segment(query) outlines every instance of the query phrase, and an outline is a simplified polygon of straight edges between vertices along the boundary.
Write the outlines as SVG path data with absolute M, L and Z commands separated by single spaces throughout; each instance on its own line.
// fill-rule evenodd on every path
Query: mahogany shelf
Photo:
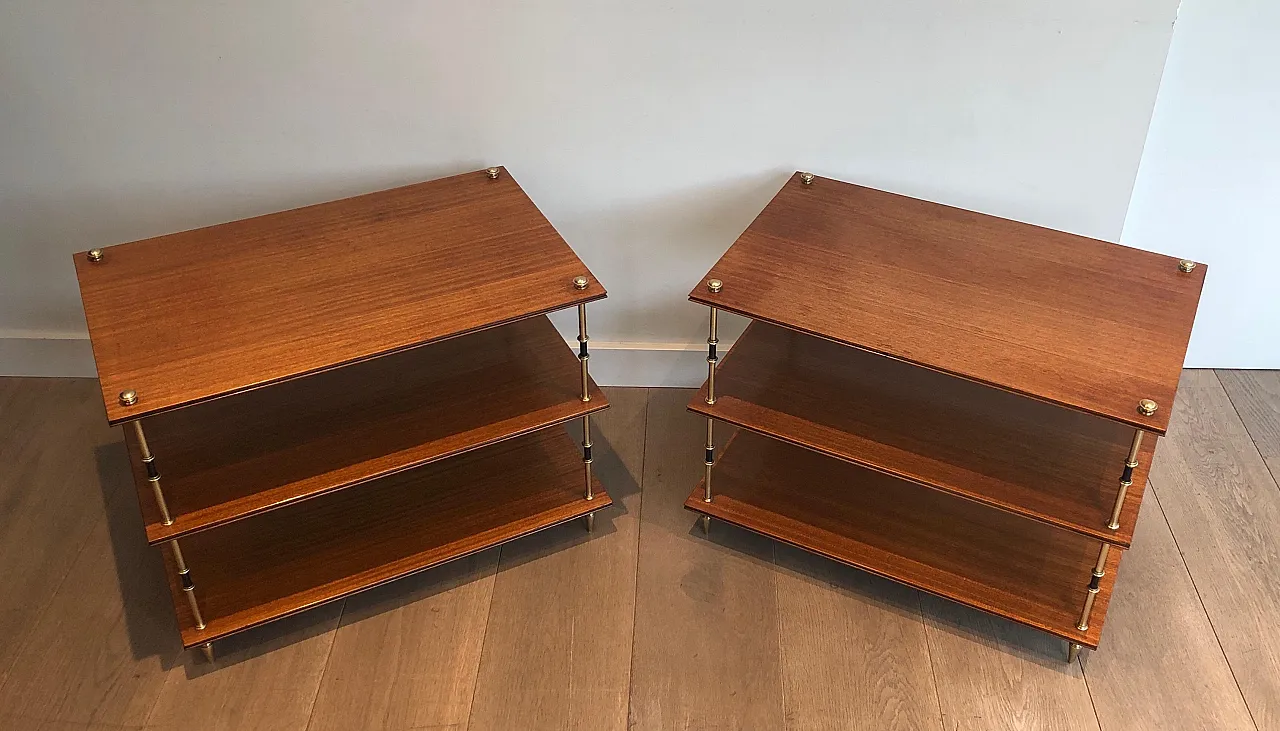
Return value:
M 1161 435 L 1165 433 L 1206 270 L 1204 264 L 1184 273 L 1174 258 L 820 177 L 806 185 L 797 172 L 705 277 L 725 282 L 721 292 L 713 293 L 700 283 L 689 295 L 693 301 L 777 324 L 1046 401 L 1092 413 Z M 1140 399 L 1152 399 L 1161 407 L 1149 418 L 1136 410 Z
M 164 553 L 183 641 L 213 656 L 213 640 L 578 517 L 590 532 L 596 512 L 611 501 L 592 474 L 591 416 L 609 404 L 588 373 L 587 304 L 607 294 L 504 167 L 489 169 L 74 255 L 108 422 L 123 425 L 147 540 Z M 569 347 L 545 314 L 573 306 L 579 314 L 578 353 Z M 562 425 L 581 418 L 583 443 L 573 446 Z
M 1112 553 L 1093 608 L 1097 617 L 1084 632 L 1075 626 L 1088 589 L 1080 577 L 1089 575 L 1098 552 L 1099 542 L 1034 521 L 1029 521 L 909 482 L 839 461 L 748 431 L 740 431 L 726 448 L 713 473 L 714 501 L 703 502 L 701 482 L 684 503 L 689 509 L 964 604 L 1027 624 L 1075 643 L 1097 648 L 1121 553 Z
M 524 318 L 604 298 L 606 292 L 503 167 L 493 176 L 480 171 L 102 249 L 99 262 L 77 253 L 75 264 L 109 423 L 114 424 Z M 121 405 L 118 395 L 127 389 L 137 392 L 135 405 Z M 576 290 L 573 279 L 585 274 L 588 286 Z
M 610 505 L 611 499 L 597 481 L 594 500 L 583 499 L 582 465 L 564 429 L 552 429 L 505 441 L 461 456 L 374 481 L 356 490 L 341 491 L 190 536 L 181 546 L 194 574 L 206 628 L 197 629 L 170 557 L 168 574 L 184 646 L 191 647 L 328 602 L 590 513 Z
M 579 362 L 544 315 L 317 375 L 155 416 L 146 421 L 146 438 L 160 466 L 162 487 L 173 523 L 164 525 L 132 430 L 126 436 L 148 540 L 155 544 L 461 453 L 608 408 L 607 399 L 592 382 L 588 403 L 579 398 Z
M 706 404 L 706 384 L 689 402 L 692 411 L 851 462 L 1128 548 L 1155 445 L 1144 441 L 1117 530 L 1107 528 L 1133 431 L 1114 421 L 1058 407 L 755 320 L 751 323 L 718 367 L 716 404 Z
M 709 307 L 708 378 L 688 406 L 707 421 L 704 478 L 686 503 L 707 530 L 716 518 L 1062 637 L 1072 661 L 1081 647 L 1097 647 L 1122 552 L 1130 547 L 1158 437 L 1165 435 L 1207 267 L 1193 262 L 797 172 L 690 293 L 691 300 Z M 726 355 L 718 351 L 717 316 L 722 309 L 754 320 Z M 740 428 L 731 449 L 717 459 L 713 439 L 716 421 Z

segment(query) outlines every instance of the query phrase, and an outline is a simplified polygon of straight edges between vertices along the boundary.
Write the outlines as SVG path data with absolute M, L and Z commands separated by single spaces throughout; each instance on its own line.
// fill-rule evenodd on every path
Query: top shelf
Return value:
M 1104 417 L 1162 435 L 1166 430 L 1206 270 L 1203 263 L 1184 273 L 1175 258 L 823 178 L 805 184 L 797 172 L 691 293 L 691 300 L 950 374 Z M 1136 408 L 1143 398 L 1159 404 L 1154 416 L 1143 416 Z M 722 280 L 720 293 L 709 292 L 706 279 Z
M 75 262 L 108 419 L 114 424 L 602 298 L 606 292 L 505 169 L 499 167 L 496 179 L 481 171 L 107 248 L 98 263 L 78 252 Z M 137 404 L 123 406 L 118 395 L 127 389 L 137 392 Z M 587 288 L 576 290 L 573 279 L 587 276 Z

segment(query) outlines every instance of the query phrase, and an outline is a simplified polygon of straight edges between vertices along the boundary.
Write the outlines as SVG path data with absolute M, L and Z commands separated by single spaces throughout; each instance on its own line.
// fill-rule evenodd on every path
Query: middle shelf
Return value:
M 604 409 L 609 403 L 594 383 L 590 383 L 591 401 L 582 401 L 578 359 L 545 315 L 528 319 L 261 389 L 146 418 L 146 438 L 159 470 L 161 486 L 173 523 L 165 525 L 149 483 L 134 432 L 126 427 L 125 434 L 149 543 L 155 544 L 459 454 Z
M 691 400 L 689 410 L 836 458 L 1123 547 L 1129 547 L 1156 440 L 1144 439 L 1116 531 L 1108 528 L 1134 429 L 1107 419 L 1039 401 L 759 321 L 753 321 L 716 368 L 716 404 L 705 404 L 707 384 Z

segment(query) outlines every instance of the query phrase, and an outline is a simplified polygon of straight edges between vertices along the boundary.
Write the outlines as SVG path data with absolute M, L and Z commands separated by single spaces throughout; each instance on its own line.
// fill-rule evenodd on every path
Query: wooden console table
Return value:
M 609 405 L 588 374 L 586 304 L 607 294 L 504 168 L 492 169 L 78 254 L 74 259 L 109 423 L 126 424 L 125 435 L 149 543 L 163 545 L 182 642 L 212 655 L 212 641 L 565 521 L 586 518 L 612 501 L 592 475 L 590 414 Z M 579 311 L 579 352 L 576 358 L 544 314 L 572 306 Z M 582 453 L 556 425 L 582 419 Z
M 688 408 L 707 417 L 704 476 L 685 504 L 701 515 L 705 530 L 713 517 L 947 598 L 1041 629 L 1067 640 L 1069 660 L 1084 646 L 1096 649 L 1123 549 L 1130 546 L 1156 439 L 1165 434 L 1205 274 L 1203 265 L 797 172 L 689 296 L 710 308 L 709 377 Z M 721 309 L 754 319 L 722 361 L 717 354 L 717 313 Z M 716 419 L 738 428 L 717 461 L 712 437 Z

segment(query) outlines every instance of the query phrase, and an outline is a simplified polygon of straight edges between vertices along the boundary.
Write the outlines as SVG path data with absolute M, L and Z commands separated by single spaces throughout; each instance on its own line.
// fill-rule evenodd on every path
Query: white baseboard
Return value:
M 96 370 L 89 340 L 86 336 L 78 334 L 51 333 L 38 331 L 0 331 L 0 376 L 75 377 L 96 378 Z
M 590 344 L 590 368 L 593 379 L 602 386 L 699 387 L 706 378 L 705 344 L 642 342 L 600 342 L 592 340 Z M 96 378 L 96 371 L 88 339 L 82 335 L 13 331 L 0 333 L 0 376 L 79 377 Z M 726 352 L 733 343 L 721 343 L 720 351 Z M 576 341 L 569 344 L 576 351 Z

